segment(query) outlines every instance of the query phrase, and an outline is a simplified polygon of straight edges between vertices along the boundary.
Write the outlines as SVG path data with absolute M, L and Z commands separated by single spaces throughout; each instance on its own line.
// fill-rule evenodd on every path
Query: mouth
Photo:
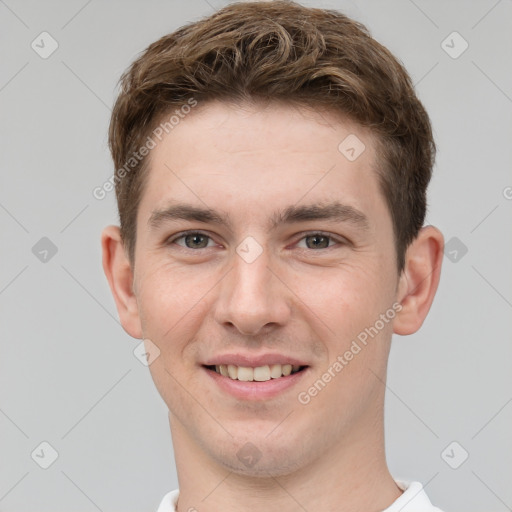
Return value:
M 235 381 L 248 382 L 263 382 L 281 379 L 304 371 L 308 366 L 295 365 L 291 364 L 273 364 L 254 367 L 246 366 L 239 366 L 231 364 L 223 364 L 219 365 L 203 365 L 208 370 L 214 372 L 219 375 Z

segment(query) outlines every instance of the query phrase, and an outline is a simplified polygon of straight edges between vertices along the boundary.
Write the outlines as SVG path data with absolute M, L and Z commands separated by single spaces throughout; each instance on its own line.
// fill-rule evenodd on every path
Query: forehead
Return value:
M 181 158 L 205 156 L 222 152 L 233 157 L 238 153 L 242 159 L 245 153 L 260 151 L 269 157 L 281 153 L 305 153 L 318 156 L 322 153 L 337 157 L 342 154 L 350 161 L 355 162 L 361 152 L 366 165 L 372 160 L 376 136 L 369 130 L 364 128 L 355 122 L 335 112 L 315 109 L 311 106 L 307 108 L 276 101 L 265 104 L 256 102 L 236 104 L 224 102 L 217 100 L 201 104 L 177 122 L 168 132 L 150 155 L 152 162 L 169 155 L 169 150 L 179 148 L 179 153 L 174 154 L 174 162 L 179 163 Z
M 141 203 L 141 213 L 147 220 L 153 208 L 162 208 L 169 199 L 176 199 L 200 206 L 227 208 L 232 207 L 242 212 L 248 210 L 250 205 L 259 205 L 258 212 L 262 212 L 265 207 L 275 208 L 277 204 L 293 204 L 299 202 L 340 201 L 366 211 L 375 210 L 376 202 L 381 200 L 375 168 L 377 164 L 375 136 L 368 130 L 333 113 L 300 109 L 290 105 L 275 103 L 264 106 L 252 104 L 234 105 L 221 102 L 212 102 L 197 107 L 180 121 L 150 152 L 149 173 Z

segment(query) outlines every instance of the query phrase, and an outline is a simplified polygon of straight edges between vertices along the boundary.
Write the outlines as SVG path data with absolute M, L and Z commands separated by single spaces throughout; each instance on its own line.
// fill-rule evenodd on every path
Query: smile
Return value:
M 306 368 L 306 366 L 302 366 L 289 364 L 276 364 L 253 367 L 220 364 L 222 365 L 214 365 L 206 366 L 206 368 L 232 380 L 236 380 L 246 382 L 263 382 L 288 376 L 299 372 Z

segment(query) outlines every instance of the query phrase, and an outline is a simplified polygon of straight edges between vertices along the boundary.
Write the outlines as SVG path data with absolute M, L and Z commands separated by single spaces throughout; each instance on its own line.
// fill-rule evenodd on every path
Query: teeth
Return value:
M 228 365 L 227 370 L 228 368 L 228 376 L 232 379 L 237 380 L 238 376 L 238 369 L 236 366 L 232 365 Z M 224 366 L 226 365 L 221 365 Z
M 300 365 L 283 364 L 272 364 L 253 368 L 231 365 L 215 365 L 215 371 L 223 376 L 236 380 L 247 382 L 254 381 L 263 382 L 289 375 L 300 370 Z
M 258 367 L 254 368 L 253 373 L 253 380 L 256 381 L 267 381 L 271 379 L 270 369 L 269 366 L 261 366 L 263 367 Z
M 254 379 L 254 372 L 252 368 L 248 367 L 238 367 L 238 380 L 241 381 L 253 381 Z
M 282 365 L 278 364 L 276 364 L 270 366 L 270 375 L 272 379 L 278 378 L 282 376 Z

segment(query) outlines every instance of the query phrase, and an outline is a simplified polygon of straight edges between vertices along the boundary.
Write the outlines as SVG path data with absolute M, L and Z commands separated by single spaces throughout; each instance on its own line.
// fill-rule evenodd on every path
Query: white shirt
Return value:
M 416 481 L 409 482 L 402 480 L 394 480 L 400 489 L 404 490 L 404 493 L 394 502 L 382 512 L 443 512 L 438 508 L 433 506 L 426 494 L 421 483 Z M 176 506 L 179 494 L 179 490 L 177 489 L 166 494 L 160 504 L 156 512 L 176 512 Z

